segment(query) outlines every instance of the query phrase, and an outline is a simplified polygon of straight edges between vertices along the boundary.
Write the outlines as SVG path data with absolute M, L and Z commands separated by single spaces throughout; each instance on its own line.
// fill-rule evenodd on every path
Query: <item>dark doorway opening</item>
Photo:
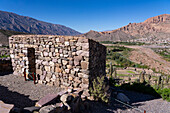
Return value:
M 33 75 L 34 73 L 34 76 L 36 72 L 35 63 L 35 49 L 33 48 L 28 48 L 28 54 L 27 58 L 28 56 L 28 61 L 29 63 L 28 64 L 29 74 Z M 33 81 L 33 78 L 28 76 L 30 80 L 31 78 Z

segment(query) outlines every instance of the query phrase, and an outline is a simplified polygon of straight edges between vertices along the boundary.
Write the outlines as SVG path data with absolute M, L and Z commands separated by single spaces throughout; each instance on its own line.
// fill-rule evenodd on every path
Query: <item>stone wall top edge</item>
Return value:
M 10 36 L 10 38 L 23 37 L 29 37 L 27 38 L 31 37 L 35 37 L 39 38 L 40 37 L 45 37 L 43 38 L 47 37 L 45 38 L 54 37 L 58 38 L 56 37 L 61 38 L 74 38 L 72 37 L 77 38 L 81 38 L 85 39 L 85 37 L 79 36 L 73 36 L 59 35 L 14 35 Z
M 104 48 L 106 48 L 106 46 L 97 41 L 93 40 L 94 39 L 90 39 L 88 40 L 94 43 L 98 43 L 97 44 Z

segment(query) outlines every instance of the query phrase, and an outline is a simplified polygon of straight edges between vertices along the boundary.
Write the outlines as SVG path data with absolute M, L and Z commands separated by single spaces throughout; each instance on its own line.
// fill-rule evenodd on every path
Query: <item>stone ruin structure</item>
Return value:
M 24 68 L 28 72 L 36 72 L 36 82 L 49 85 L 54 85 L 58 87 L 65 88 L 77 88 L 88 89 L 93 80 L 98 76 L 105 76 L 106 51 L 106 47 L 95 41 L 88 39 L 84 37 L 66 36 L 44 35 L 14 35 L 9 38 L 10 54 L 11 59 L 14 73 L 12 74 L 23 76 Z

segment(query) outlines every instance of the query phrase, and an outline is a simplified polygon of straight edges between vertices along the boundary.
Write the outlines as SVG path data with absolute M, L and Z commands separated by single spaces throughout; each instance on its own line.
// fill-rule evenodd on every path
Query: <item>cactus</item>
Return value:
M 168 85 L 169 81 L 169 76 L 166 76 L 166 82 Z
M 151 75 L 149 73 L 148 78 L 149 81 L 151 79 Z
M 113 69 L 112 62 L 110 62 L 110 76 L 112 79 Z
M 109 99 L 109 96 L 108 98 L 106 91 L 105 93 L 106 85 L 104 81 L 104 75 L 103 77 L 99 78 L 101 77 L 97 77 L 97 82 L 96 79 L 92 82 L 92 88 L 91 86 L 89 90 L 91 94 L 94 98 L 96 99 L 94 100 L 99 100 L 100 99 L 104 102 L 108 103 Z
M 128 78 L 129 84 L 131 82 L 131 78 L 129 76 Z
M 140 74 L 140 79 L 139 77 L 140 83 L 143 83 L 145 80 L 145 71 L 142 71 Z
M 164 77 L 162 77 L 161 84 L 161 89 L 163 89 L 164 81 Z
M 151 75 L 149 73 L 148 78 L 148 84 L 150 84 L 151 79 Z
M 157 86 L 157 79 L 153 80 L 155 81 L 155 86 Z
M 117 78 L 117 72 L 115 67 L 114 70 L 114 78 Z
M 157 82 L 157 89 L 159 89 L 161 82 L 161 76 L 159 76 Z

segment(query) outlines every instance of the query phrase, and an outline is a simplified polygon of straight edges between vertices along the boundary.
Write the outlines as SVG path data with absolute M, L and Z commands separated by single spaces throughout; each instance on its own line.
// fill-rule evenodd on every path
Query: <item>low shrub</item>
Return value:
M 168 100 L 166 101 L 170 102 L 170 89 L 168 88 L 163 88 L 165 89 L 160 89 L 156 90 L 159 95 L 161 95 L 161 96 L 163 100 Z
M 92 87 L 90 87 L 89 92 L 90 90 L 90 94 L 94 97 L 95 100 L 101 100 L 106 103 L 108 103 L 109 99 L 109 98 L 106 93 L 105 91 L 106 87 L 104 75 L 103 77 L 99 78 L 101 77 L 97 77 L 97 81 L 96 78 L 92 83 Z
M 0 56 L 0 58 L 6 58 L 11 56 L 8 55 L 4 55 Z

